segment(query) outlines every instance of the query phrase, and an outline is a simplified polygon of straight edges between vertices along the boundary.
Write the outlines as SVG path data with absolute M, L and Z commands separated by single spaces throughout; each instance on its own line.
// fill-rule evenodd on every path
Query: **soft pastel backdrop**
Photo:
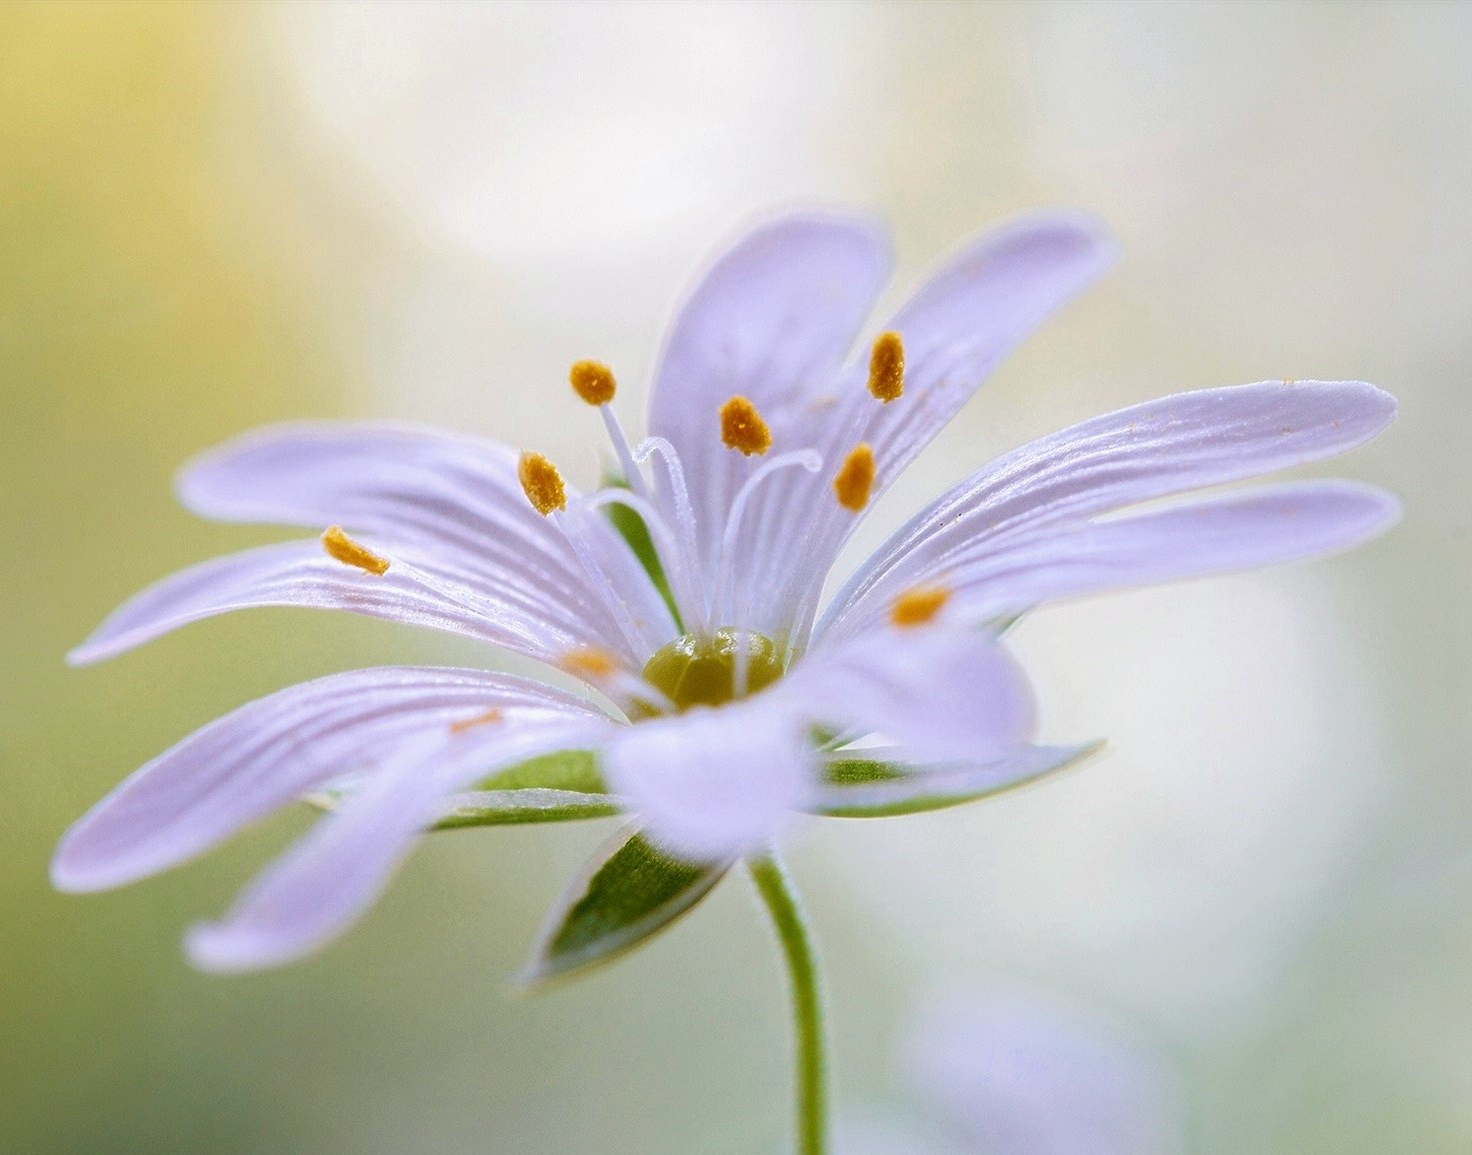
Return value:
M 523 1001 L 503 989 L 546 907 L 602 828 L 450 834 L 425 847 L 367 923 L 316 960 L 275 974 L 226 981 L 189 972 L 176 942 L 307 821 L 304 812 L 270 823 L 202 863 L 114 895 L 65 898 L 47 887 L 48 852 L 64 826 L 133 767 L 213 715 L 293 679 L 382 660 L 476 662 L 474 649 L 378 624 L 275 610 L 198 625 L 102 668 L 68 672 L 60 659 L 120 598 L 178 566 L 273 535 L 194 521 L 172 503 L 169 478 L 178 461 L 252 424 L 295 416 L 432 420 L 539 448 L 590 480 L 599 431 L 563 385 L 568 362 L 596 355 L 619 369 L 633 426 L 664 315 L 703 253 L 745 218 L 785 203 L 840 202 L 881 209 L 893 220 L 903 285 L 967 232 L 1031 205 L 1080 205 L 1108 220 L 1124 244 L 1119 270 L 1015 356 L 881 507 L 866 542 L 943 484 L 1018 441 L 1095 412 L 1181 389 L 1278 377 L 1366 377 L 1401 396 L 1402 421 L 1339 468 L 1399 491 L 1410 513 L 1394 534 L 1347 559 L 1048 611 L 1018 630 L 1053 739 L 1111 738 L 1112 754 L 1080 773 L 980 808 L 900 821 L 818 826 L 792 852 L 830 962 L 841 1101 L 854 1110 L 908 1110 L 897 1044 L 916 999 L 940 991 L 1029 983 L 1130 1023 L 1181 1071 L 1192 1149 L 1205 1155 L 1454 1153 L 1472 1146 L 1472 610 L 1466 593 L 1472 484 L 1472 9 L 1452 4 L 168 5 L 13 3 L 0 8 L 0 719 L 0 1151 L 117 1152 L 715 1155 L 777 1151 L 788 1124 L 782 974 L 740 877 L 653 947 L 580 985 Z

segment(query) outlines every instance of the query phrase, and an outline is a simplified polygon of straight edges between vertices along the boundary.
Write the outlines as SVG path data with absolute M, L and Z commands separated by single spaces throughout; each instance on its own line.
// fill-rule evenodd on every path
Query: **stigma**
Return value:
M 879 335 L 872 348 L 869 368 L 868 391 L 882 403 L 887 404 L 902 396 L 904 384 L 904 348 L 900 333 L 893 331 L 888 331 Z
M 768 426 L 753 403 L 744 396 L 736 395 L 728 399 L 722 406 L 719 413 L 721 437 L 726 446 L 748 456 L 765 454 L 772 444 L 772 437 Z
M 327 554 L 338 561 L 377 576 L 382 576 L 390 567 L 389 560 L 374 553 L 348 536 L 340 526 L 331 526 L 321 534 L 321 541 Z
M 836 499 L 841 506 L 855 513 L 861 512 L 868 503 L 875 479 L 875 460 L 871 445 L 861 442 L 852 449 L 845 459 L 833 480 L 833 487 Z
M 532 452 L 522 452 L 518 464 L 518 479 L 528 500 L 538 513 L 546 516 L 557 510 L 565 509 L 567 504 L 564 481 L 556 467 L 543 455 Z
M 610 368 L 604 363 L 594 360 L 580 360 L 572 365 L 569 372 L 569 381 L 574 391 L 588 405 L 597 407 L 611 403 L 616 393 L 616 380 Z
M 891 623 L 901 629 L 913 628 L 928 623 L 937 615 L 950 599 L 950 591 L 941 586 L 919 586 L 900 594 L 891 605 Z

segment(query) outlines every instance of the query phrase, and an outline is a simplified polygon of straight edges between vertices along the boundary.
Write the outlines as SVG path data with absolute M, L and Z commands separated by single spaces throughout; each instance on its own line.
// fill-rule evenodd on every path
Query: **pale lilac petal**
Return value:
M 534 658 L 554 662 L 570 650 L 586 644 L 586 636 L 545 621 L 536 609 L 486 598 L 478 591 L 456 586 L 447 574 L 428 572 L 427 563 L 392 565 L 384 575 L 369 574 L 328 557 L 319 541 L 313 540 L 277 544 L 219 558 L 180 571 L 142 591 L 112 613 L 86 641 L 68 656 L 72 664 L 88 664 L 109 658 L 187 624 L 236 610 L 266 607 L 296 607 L 339 610 L 452 633 L 515 650 Z M 641 664 L 647 653 L 632 651 L 621 635 L 609 647 Z
M 901 630 L 884 625 L 843 644 L 811 652 L 782 680 L 765 692 L 805 714 L 812 722 L 855 733 L 877 732 L 903 747 L 912 761 L 983 763 L 1006 755 L 1028 739 L 1035 725 L 1035 709 L 1030 687 L 1016 662 L 987 634 L 937 625 Z
M 1005 617 L 1050 601 L 1190 578 L 1216 575 L 1326 555 L 1360 545 L 1388 529 L 1400 516 L 1399 502 L 1381 490 L 1349 481 L 1282 484 L 1098 523 L 1084 523 L 1049 534 L 1014 538 L 999 548 L 980 548 L 974 557 L 954 556 L 943 572 L 898 572 L 897 585 L 943 580 L 955 593 L 955 613 L 979 622 Z M 845 622 L 858 630 L 887 610 L 885 605 L 871 596 Z
M 822 452 L 828 468 L 816 478 L 793 477 L 765 498 L 772 511 L 763 519 L 769 528 L 762 549 L 762 602 L 752 620 L 757 628 L 778 631 L 805 627 L 812 618 L 792 622 L 790 614 L 811 615 L 828 568 L 859 519 L 835 502 L 830 486 L 833 473 L 857 441 L 871 444 L 878 470 L 872 498 L 877 498 L 972 395 L 1000 360 L 1059 308 L 1099 276 L 1114 259 L 1114 244 L 1094 221 L 1079 214 L 1057 213 L 1028 216 L 986 233 L 946 262 L 885 327 L 902 334 L 906 351 L 906 394 L 887 406 L 874 401 L 865 388 L 867 353 L 835 394 L 833 410 L 815 415 L 809 427 L 813 444 Z
M 185 940 L 190 961 L 201 969 L 214 972 L 235 972 L 279 965 L 306 955 L 345 929 L 377 898 L 422 831 L 435 819 L 444 799 L 502 766 L 562 747 L 586 743 L 604 728 L 555 716 L 545 720 L 519 719 L 422 740 L 404 749 L 336 814 L 329 815 L 249 887 L 221 922 L 194 926 Z
M 337 779 L 374 772 L 405 743 L 419 736 L 438 734 L 496 708 L 509 720 L 528 710 L 565 712 L 570 722 L 585 723 L 593 713 L 588 705 L 561 691 L 519 678 L 467 669 L 384 667 L 332 675 L 286 689 L 246 705 L 205 726 L 141 768 L 74 825 L 63 838 L 52 865 L 53 884 L 66 891 L 99 890 L 128 883 L 194 858 L 245 826 L 310 791 Z
M 646 837 L 677 857 L 694 862 L 723 862 L 761 849 L 783 834 L 807 807 L 815 787 L 818 762 L 807 741 L 807 724 L 782 701 L 763 694 L 719 709 L 699 708 L 680 715 L 641 723 L 616 735 L 606 748 L 604 767 L 610 786 L 641 819 Z
M 480 593 L 518 619 L 544 623 L 551 632 L 582 644 L 618 649 L 627 633 L 562 532 L 530 506 L 517 479 L 516 453 L 501 444 L 429 429 L 402 426 L 304 423 L 275 426 L 250 433 L 198 457 L 181 471 L 176 487 L 184 504 L 202 515 L 224 520 L 265 522 L 323 528 L 333 523 L 381 542 L 389 555 L 404 553 Z M 674 634 L 664 603 L 623 540 L 605 519 L 589 519 L 577 529 L 582 539 L 619 574 L 621 597 L 648 626 L 640 644 L 656 648 Z
M 1202 487 L 1243 479 L 1335 455 L 1371 439 L 1393 419 L 1396 405 L 1391 396 L 1363 382 L 1272 382 L 1200 391 L 1167 397 L 1098 417 L 1040 439 L 992 462 L 921 511 L 876 551 L 833 599 L 818 632 L 836 624 L 878 587 L 881 597 L 895 592 L 896 576 L 943 570 L 953 553 L 974 551 L 980 543 L 1045 530 L 1058 523 L 1105 513 L 1128 505 Z
M 883 228 L 871 218 L 832 213 L 801 213 L 774 220 L 747 233 L 707 270 L 678 311 L 665 341 L 650 400 L 649 431 L 671 441 L 684 463 L 700 533 L 701 565 L 709 581 L 715 574 L 721 534 L 732 500 L 762 459 L 746 458 L 724 446 L 719 437 L 718 408 L 733 394 L 752 399 L 772 427 L 777 452 L 806 447 L 806 423 L 816 390 L 827 390 L 887 278 L 891 259 Z
M 910 1046 L 914 1083 L 926 1102 L 977 1150 L 1004 1155 L 1174 1155 L 1183 1149 L 1178 1078 L 1151 1048 L 1118 1025 L 1101 1016 L 1018 991 L 939 1000 L 919 1022 Z

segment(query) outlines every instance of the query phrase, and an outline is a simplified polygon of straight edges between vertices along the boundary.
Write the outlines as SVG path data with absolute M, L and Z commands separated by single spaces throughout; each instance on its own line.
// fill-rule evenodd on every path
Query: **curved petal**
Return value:
M 249 433 L 198 457 L 181 471 L 176 485 L 181 501 L 196 513 L 220 520 L 277 523 L 319 528 L 335 523 L 382 541 L 390 554 L 409 553 L 479 593 L 584 644 L 618 649 L 625 635 L 621 622 L 559 528 L 530 507 L 517 478 L 515 453 L 501 444 L 425 428 L 385 425 L 302 423 L 275 426 Z M 675 635 L 662 599 L 617 532 L 602 518 L 581 519 L 576 531 L 594 553 L 619 572 L 619 593 L 646 627 L 650 652 Z
M 845 643 L 811 653 L 767 693 L 784 700 L 814 723 L 857 733 L 878 732 L 901 746 L 911 761 L 984 763 L 1004 756 L 1027 740 L 1035 726 L 1035 708 L 1030 688 L 1019 667 L 989 635 L 938 624 L 903 630 L 882 625 Z
M 374 772 L 406 742 L 427 735 L 444 734 L 495 709 L 512 722 L 529 710 L 539 717 L 558 710 L 580 725 L 597 716 L 588 705 L 565 693 L 524 679 L 467 669 L 386 667 L 336 674 L 288 688 L 248 704 L 208 724 L 138 770 L 66 832 L 52 864 L 52 881 L 62 891 L 93 891 L 129 883 L 192 859 L 247 825 L 312 790 L 343 777 Z
M 558 748 L 567 741 L 585 741 L 603 727 L 585 723 L 570 724 L 564 715 L 541 721 L 526 715 L 514 724 L 489 725 L 424 739 L 407 747 L 340 811 L 323 820 L 249 887 L 219 923 L 195 925 L 185 939 L 190 961 L 202 970 L 227 973 L 280 965 L 305 955 L 343 931 L 377 898 L 422 831 L 432 823 L 445 798 L 504 765 Z
M 185 569 L 142 591 L 112 613 L 85 642 L 67 656 L 73 664 L 88 664 L 109 658 L 187 624 L 236 610 L 265 607 L 296 607 L 341 610 L 405 624 L 441 630 L 512 649 L 540 660 L 555 662 L 568 651 L 586 643 L 583 636 L 543 620 L 535 608 L 490 600 L 475 591 L 454 586 L 447 576 L 427 573 L 424 566 L 400 565 L 396 559 L 383 575 L 368 574 L 327 557 L 319 541 L 285 542 L 219 558 Z M 620 633 L 608 645 L 622 654 L 630 649 Z M 648 656 L 639 652 L 634 659 L 641 663 Z
M 955 613 L 976 622 L 993 621 L 1049 601 L 1183 579 L 1228 573 L 1333 553 L 1360 545 L 1388 529 L 1401 515 L 1398 501 L 1383 491 L 1356 483 L 1333 481 L 1272 486 L 1108 521 L 1073 525 L 1055 533 L 1013 537 L 999 546 L 982 545 L 971 554 L 949 557 L 943 570 L 901 568 L 894 576 L 896 586 L 942 581 L 954 592 Z M 844 620 L 845 629 L 862 629 L 888 608 L 884 599 L 872 593 L 854 606 Z
M 648 839 L 683 861 L 723 863 L 764 847 L 785 832 L 808 805 L 816 784 L 818 760 L 807 741 L 807 722 L 785 702 L 759 694 L 745 702 L 714 709 L 700 708 L 681 715 L 642 723 L 617 734 L 605 751 L 605 771 L 611 786 L 641 818 Z
M 1173 395 L 1095 418 L 1021 447 L 984 467 L 917 514 L 872 555 L 834 598 L 817 633 L 847 617 L 852 607 L 877 588 L 894 593 L 897 573 L 907 582 L 926 569 L 942 570 L 955 553 L 973 553 L 981 543 L 1044 530 L 1063 521 L 1089 517 L 1175 493 L 1238 480 L 1335 455 L 1371 439 L 1395 418 L 1395 399 L 1365 382 L 1269 382 Z
M 708 580 L 714 580 L 722 531 L 734 496 L 762 459 L 744 457 L 724 446 L 719 435 L 719 408 L 736 393 L 752 400 L 771 426 L 778 451 L 805 447 L 805 423 L 816 390 L 827 389 L 889 275 L 891 254 L 881 225 L 870 218 L 829 212 L 808 212 L 783 217 L 753 228 L 713 263 L 678 309 L 662 351 L 650 400 L 648 430 L 667 439 L 679 453 L 688 478 L 700 535 L 701 563 Z
M 831 411 L 810 422 L 810 441 L 828 463 L 817 478 L 794 477 L 765 494 L 767 531 L 757 572 L 762 576 L 765 617 L 758 613 L 754 628 L 777 631 L 806 629 L 828 568 L 859 519 L 835 501 L 830 487 L 833 474 L 857 442 L 868 442 L 874 454 L 876 473 L 871 499 L 880 495 L 965 403 L 1000 360 L 1053 313 L 1105 271 L 1114 258 L 1114 244 L 1092 219 L 1073 212 L 1022 217 L 980 236 L 947 261 L 886 326 L 902 335 L 906 352 L 905 395 L 885 406 L 866 393 L 863 366 L 850 370 Z M 796 609 L 800 621 L 782 620 Z

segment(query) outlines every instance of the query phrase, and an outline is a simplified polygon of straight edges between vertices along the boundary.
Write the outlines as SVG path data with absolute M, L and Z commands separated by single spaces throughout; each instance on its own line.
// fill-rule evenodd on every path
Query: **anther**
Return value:
M 898 628 L 911 628 L 925 624 L 932 620 L 950 599 L 950 593 L 946 588 L 935 586 L 920 586 L 912 589 L 898 596 L 891 607 L 891 621 Z
M 736 395 L 727 400 L 720 409 L 721 438 L 725 445 L 747 456 L 764 454 L 770 448 L 772 441 L 770 430 L 753 403 L 744 396 Z
M 595 647 L 586 647 L 570 651 L 563 656 L 560 663 L 562 669 L 567 672 L 586 679 L 602 679 L 610 677 L 619 671 L 619 664 L 616 658 L 606 650 Z
M 321 541 L 326 552 L 336 560 L 377 576 L 383 575 L 390 567 L 388 559 L 377 555 L 348 536 L 340 526 L 331 526 L 321 534 Z
M 833 488 L 838 504 L 855 513 L 861 512 L 868 503 L 875 478 L 875 460 L 871 445 L 861 442 L 852 449 L 844 460 L 833 480 Z
M 613 400 L 616 392 L 616 380 L 611 370 L 606 364 L 593 360 L 580 360 L 572 365 L 569 374 L 569 380 L 573 389 L 584 402 L 592 406 L 606 405 Z
M 452 723 L 449 727 L 450 734 L 459 734 L 481 726 L 498 723 L 503 720 L 503 712 L 497 708 L 492 708 L 473 717 Z
M 904 348 L 900 333 L 888 330 L 878 336 L 872 348 L 868 380 L 868 390 L 877 399 L 886 404 L 897 399 L 902 395 L 904 386 Z
M 543 455 L 532 452 L 522 452 L 518 464 L 518 478 L 531 505 L 545 517 L 556 510 L 565 509 L 567 504 L 564 482 L 557 468 Z

